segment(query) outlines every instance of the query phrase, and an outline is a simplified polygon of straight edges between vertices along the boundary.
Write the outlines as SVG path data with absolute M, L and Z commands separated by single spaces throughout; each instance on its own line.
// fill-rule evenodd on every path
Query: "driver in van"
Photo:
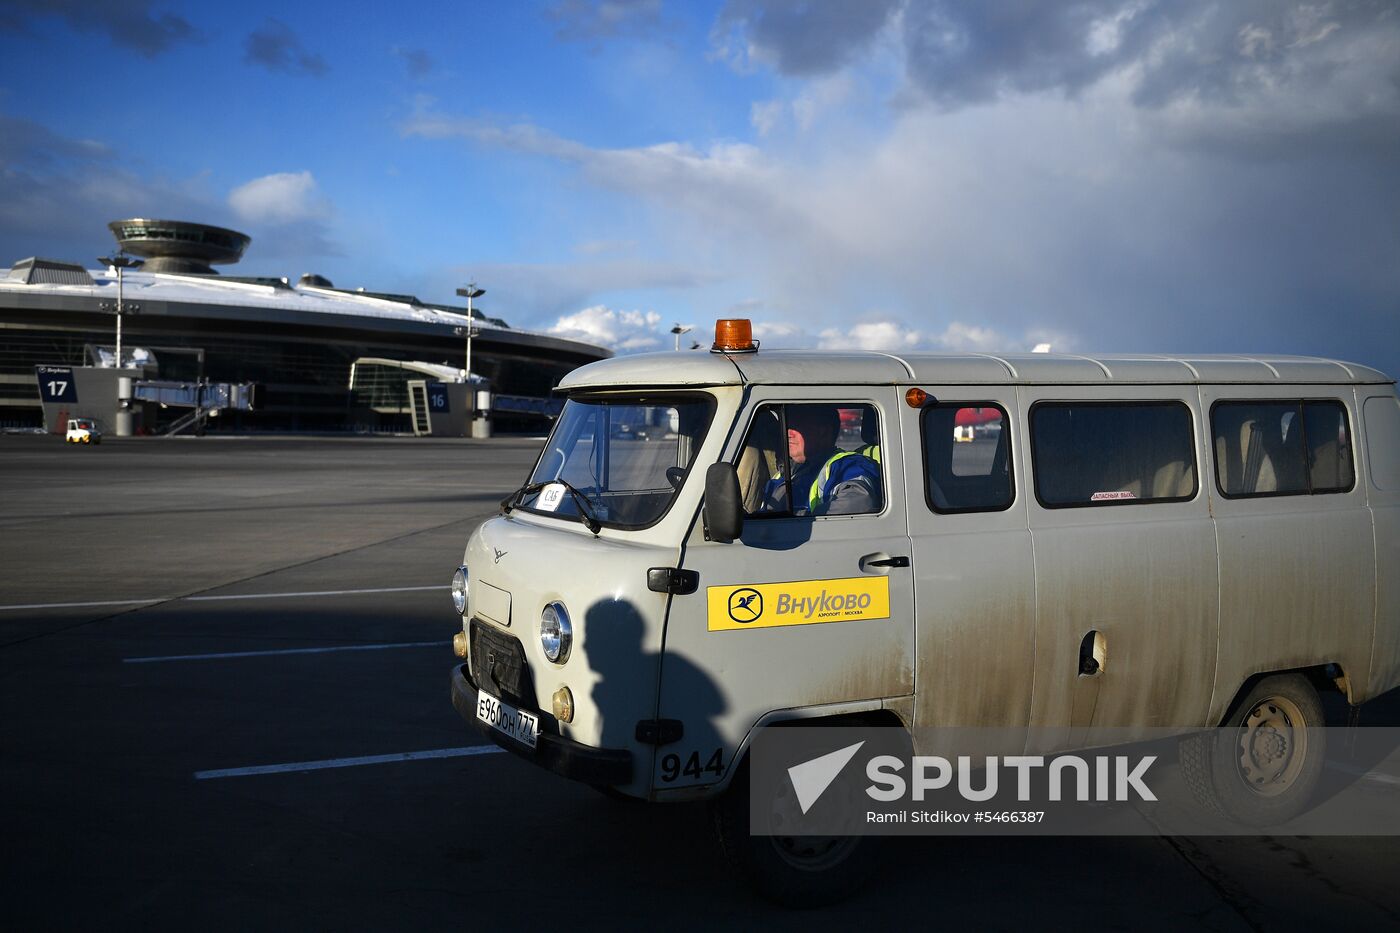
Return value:
M 796 515 L 860 514 L 879 511 L 881 507 L 881 480 L 879 464 L 869 456 L 836 448 L 836 440 L 840 432 L 840 419 L 837 407 L 830 405 L 791 405 L 786 408 L 788 452 L 793 469 L 791 487 L 795 501 L 791 511 Z M 764 496 L 763 511 L 787 511 L 787 484 L 779 474 L 768 482 Z

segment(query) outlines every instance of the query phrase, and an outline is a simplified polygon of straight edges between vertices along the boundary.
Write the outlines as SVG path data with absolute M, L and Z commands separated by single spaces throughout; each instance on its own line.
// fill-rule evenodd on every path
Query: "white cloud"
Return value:
M 672 140 L 631 148 L 596 148 L 527 124 L 504 126 L 420 109 L 402 128 L 410 136 L 460 139 L 573 167 L 580 182 L 627 200 L 626 227 L 605 231 L 645 242 L 650 265 L 669 266 L 674 309 L 642 298 L 668 321 L 743 304 L 764 346 L 858 345 L 879 348 L 1016 352 L 1049 341 L 1057 351 L 1293 352 L 1373 359 L 1376 347 L 1400 345 L 1400 269 L 1393 262 L 1400 82 L 1393 80 L 1400 32 L 1320 15 L 1305 23 L 1269 19 L 1272 46 L 1248 34 L 1249 52 L 1270 65 L 1258 73 L 1236 61 L 1228 80 L 1192 62 L 1192 30 L 1154 31 L 1150 50 L 1135 45 L 1154 7 L 1134 3 L 1106 20 L 1072 22 L 1075 54 L 1096 59 L 1072 81 L 1052 67 L 1041 84 L 997 81 L 990 97 L 974 81 L 951 110 L 896 93 L 912 78 L 897 74 L 887 87 L 819 95 L 819 81 L 785 83 L 782 97 L 751 106 L 755 144 L 732 140 Z M 1247 63 L 1235 12 L 1212 29 L 1219 47 Z M 550 318 L 569 308 L 637 300 L 594 291 L 581 301 L 550 307 Z M 1289 43 L 1306 43 L 1307 58 L 1285 56 Z M 643 286 L 613 276 L 610 284 L 623 293 Z M 685 283 L 684 270 L 706 270 L 702 281 Z M 1329 309 L 1329 327 L 1315 326 L 1320 306 Z
M 324 219 L 331 213 L 330 202 L 321 195 L 316 181 L 310 171 L 271 174 L 250 181 L 234 189 L 228 195 L 228 203 L 241 220 L 251 223 L 285 224 Z
M 810 334 L 801 326 L 791 322 L 779 320 L 752 320 L 753 337 L 758 341 L 761 348 L 778 349 L 801 349 L 815 347 L 817 338 Z
M 663 262 L 629 257 L 617 258 L 602 250 L 596 253 L 581 252 L 579 260 L 555 263 L 475 263 L 470 267 L 446 267 L 428 273 L 426 282 L 413 286 L 428 294 L 452 294 L 456 287 L 471 277 L 490 290 L 486 302 L 516 326 L 541 329 L 553 327 L 562 316 L 572 315 L 578 310 L 607 302 L 604 297 L 641 290 L 671 293 L 700 289 L 716 281 L 715 275 L 681 262 Z
M 819 344 L 820 349 L 861 350 L 884 352 L 896 352 L 917 349 L 924 339 L 919 331 L 910 329 L 892 320 L 859 322 L 848 329 L 829 328 L 821 332 Z
M 434 139 L 461 138 L 488 147 L 549 158 L 577 166 L 590 181 L 607 189 L 672 200 L 687 210 L 720 218 L 733 215 L 733 203 L 768 202 L 774 168 L 755 145 L 725 140 L 704 147 L 673 141 L 635 148 L 594 148 L 530 124 L 497 125 L 486 121 L 435 113 L 430 99 L 420 98 L 415 112 L 399 126 L 403 135 Z
M 1238 45 L 1240 53 L 1246 58 L 1253 59 L 1273 53 L 1274 37 L 1268 29 L 1250 23 L 1241 28 L 1238 35 Z
M 951 351 L 995 352 L 1017 348 L 993 329 L 954 321 L 935 339 L 939 348 Z
M 785 101 L 775 99 L 766 101 L 758 101 L 751 104 L 750 113 L 750 121 L 760 136 L 768 136 L 776 129 L 783 117 L 786 107 Z
M 561 317 L 548 330 L 550 334 L 582 340 L 609 348 L 622 353 L 664 349 L 665 343 L 658 329 L 663 317 L 654 311 L 618 310 L 602 305 L 595 305 Z
M 1125 26 L 1137 15 L 1142 12 L 1141 4 L 1130 4 L 1123 8 L 1093 21 L 1089 25 L 1084 51 L 1091 56 L 1099 56 L 1108 55 L 1118 51 L 1122 43 Z
M 856 85 L 845 73 L 809 81 L 801 90 L 790 98 L 778 98 L 753 102 L 750 107 L 750 121 L 761 138 L 771 136 L 790 123 L 799 132 L 805 133 L 813 129 L 824 115 L 838 110 L 853 98 Z
M 827 327 L 814 334 L 797 324 L 780 320 L 754 321 L 754 333 L 763 347 L 788 349 L 860 350 L 898 354 L 919 351 L 950 352 L 1024 352 L 1041 342 L 1052 342 L 1056 351 L 1070 351 L 1075 341 L 1061 333 L 1033 328 L 1017 337 L 1008 337 L 993 328 L 953 321 L 939 331 L 921 329 L 895 317 L 874 317 L 845 326 Z
M 639 244 L 636 240 L 616 239 L 590 239 L 578 243 L 572 248 L 576 254 L 587 256 L 596 256 L 610 254 L 625 254 L 634 252 Z

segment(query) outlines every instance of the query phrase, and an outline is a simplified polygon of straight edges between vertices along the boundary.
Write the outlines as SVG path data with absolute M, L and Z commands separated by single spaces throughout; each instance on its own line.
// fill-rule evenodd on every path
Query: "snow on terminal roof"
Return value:
M 430 306 L 341 290 L 307 285 L 265 284 L 215 276 L 202 276 L 128 271 L 123 273 L 122 296 L 124 301 L 135 302 L 150 301 L 244 307 L 421 322 L 464 327 L 472 320 L 478 329 L 501 329 L 499 325 L 481 315 L 469 320 L 468 315 Z M 94 284 L 29 284 L 0 277 L 0 291 L 31 292 L 39 288 L 50 294 L 78 296 L 115 302 L 117 295 L 117 277 L 110 269 L 88 270 Z M 556 336 L 510 327 L 512 333 L 563 339 Z

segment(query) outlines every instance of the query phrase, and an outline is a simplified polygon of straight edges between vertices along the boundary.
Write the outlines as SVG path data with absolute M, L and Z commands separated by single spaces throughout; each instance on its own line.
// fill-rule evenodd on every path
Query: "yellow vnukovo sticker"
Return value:
M 712 586 L 707 588 L 708 631 L 728 631 L 833 622 L 889 618 L 889 582 L 886 576 L 863 577 L 779 583 Z

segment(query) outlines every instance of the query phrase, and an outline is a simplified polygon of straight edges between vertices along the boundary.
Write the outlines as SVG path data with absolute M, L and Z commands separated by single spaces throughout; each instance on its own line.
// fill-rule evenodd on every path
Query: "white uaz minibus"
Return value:
M 1337 690 L 1356 705 L 1400 684 L 1400 404 L 1391 378 L 1365 366 L 1313 358 L 834 353 L 757 350 L 743 321 L 721 321 L 712 353 L 662 353 L 613 359 L 578 368 L 559 385 L 568 400 L 527 481 L 472 535 L 452 590 L 462 624 L 451 688 L 455 708 L 496 742 L 541 766 L 615 794 L 657 802 L 715 798 L 724 849 L 767 894 L 803 904 L 841 893 L 859 846 L 815 848 L 749 834 L 742 763 L 757 729 L 795 720 L 884 723 L 909 730 L 916 751 L 921 729 L 944 726 L 1007 727 L 1063 736 L 1062 748 L 1094 746 L 1097 735 L 1232 726 L 1244 738 L 1321 724 L 1318 690 Z M 1221 765 L 1233 751 L 1201 741 L 1184 749 L 1182 767 L 1209 802 L 1238 819 L 1261 824 L 1286 819 L 1307 801 L 1322 765 L 1319 743 L 1287 742 L 1253 774 Z

